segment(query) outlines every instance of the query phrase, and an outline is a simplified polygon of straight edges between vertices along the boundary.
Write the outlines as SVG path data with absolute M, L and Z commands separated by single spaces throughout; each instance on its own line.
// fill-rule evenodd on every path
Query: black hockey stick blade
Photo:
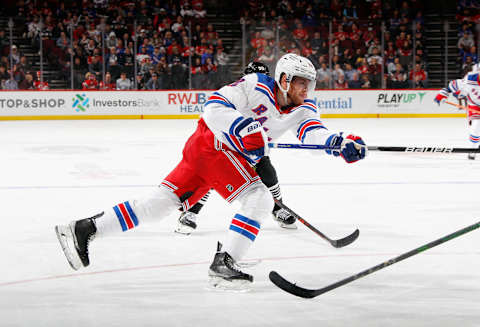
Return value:
M 316 228 L 296 213 L 282 202 L 275 199 L 275 203 L 280 207 L 287 211 L 299 221 L 303 224 L 308 228 L 321 237 L 331 244 L 334 248 L 340 248 L 349 245 L 357 239 L 359 235 L 359 230 L 357 229 L 351 234 L 341 239 L 335 240 L 331 239 Z
M 358 238 L 360 233 L 358 229 L 356 229 L 353 233 L 341 239 L 335 240 L 331 240 L 330 244 L 331 243 L 335 248 L 340 248 L 348 245 L 352 243 Z
M 304 298 L 313 298 L 317 296 L 317 290 L 306 289 L 296 285 L 296 284 L 290 282 L 285 279 L 275 271 L 271 271 L 269 274 L 269 278 L 272 282 L 274 284 L 281 289 L 291 294 Z
M 307 289 L 290 282 L 274 271 L 271 271 L 268 278 L 279 288 L 291 294 L 304 298 L 313 298 L 334 289 L 366 276 L 403 260 L 432 248 L 455 238 L 479 228 L 480 226 L 480 222 L 476 223 L 431 242 L 416 248 L 408 252 L 402 254 L 396 257 L 383 262 L 375 266 L 322 288 L 318 289 Z

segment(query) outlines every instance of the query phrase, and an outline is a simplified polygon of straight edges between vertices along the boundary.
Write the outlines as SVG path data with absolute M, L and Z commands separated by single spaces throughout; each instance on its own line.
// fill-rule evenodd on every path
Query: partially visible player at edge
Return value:
M 269 157 L 264 155 L 256 166 L 255 164 L 255 169 L 262 181 L 268 188 L 274 199 L 282 201 L 282 197 L 276 171 L 272 165 Z M 186 235 L 191 234 L 197 227 L 198 214 L 210 196 L 210 190 L 195 204 L 189 209 L 181 213 L 175 232 Z M 280 227 L 288 229 L 294 229 L 298 228 L 295 224 L 296 219 L 287 211 L 275 204 L 272 213 L 273 219 L 278 222 Z M 253 61 L 248 64 L 244 71 L 243 76 L 255 73 L 261 73 L 270 76 L 269 67 L 260 62 Z
M 74 221 L 67 225 L 60 225 L 55 227 L 58 238 L 69 263 L 75 270 L 89 265 L 89 244 L 94 237 L 104 237 L 128 231 L 143 223 L 162 220 L 181 206 L 186 211 L 213 187 L 227 202 L 240 201 L 240 208 L 231 221 L 224 246 L 219 241 L 216 252 L 208 271 L 211 287 L 234 289 L 248 289 L 254 277 L 243 272 L 237 264 L 245 255 L 254 242 L 260 229 L 262 221 L 271 214 L 274 202 L 270 192 L 253 168 L 268 152 L 268 140 L 275 140 L 288 130 L 294 133 L 301 142 L 336 147 L 325 152 L 330 155 L 343 158 L 346 162 L 351 163 L 365 158 L 367 151 L 364 141 L 357 136 L 329 131 L 318 118 L 317 109 L 313 101 L 307 99 L 307 94 L 315 89 L 316 71 L 309 59 L 293 54 L 286 54 L 276 63 L 275 80 L 264 74 L 248 74 L 233 84 L 225 86 L 214 92 L 205 104 L 204 111 L 195 131 L 186 142 L 181 161 L 159 186 L 143 197 L 137 197 L 121 203 L 92 217 Z
M 469 127 L 469 142 L 475 147 L 479 146 L 480 138 L 480 67 L 477 63 L 473 68 L 471 72 L 467 73 L 462 79 L 456 79 L 449 82 L 448 85 L 439 92 L 433 100 L 439 105 L 446 100 L 451 93 L 457 99 L 466 101 L 468 110 L 467 112 L 467 116 Z M 475 153 L 468 153 L 468 159 L 473 160 L 475 159 Z

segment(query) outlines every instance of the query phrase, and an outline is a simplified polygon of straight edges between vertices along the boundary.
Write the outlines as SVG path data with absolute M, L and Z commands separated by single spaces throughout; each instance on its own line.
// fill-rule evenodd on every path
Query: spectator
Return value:
M 19 85 L 19 89 L 26 90 L 33 90 L 35 89 L 33 81 L 33 77 L 31 73 L 27 73 L 25 76 L 25 78 Z
M 14 66 L 20 62 L 20 58 L 21 56 L 18 50 L 16 45 L 13 45 L 12 44 L 10 53 L 8 57 L 9 64 L 11 61 Z
M 359 79 L 359 73 L 355 71 L 352 76 L 352 78 L 349 82 L 348 80 L 348 88 L 353 89 L 360 89 L 362 86 L 362 84 L 360 80 Z
M 374 88 L 379 88 L 381 87 L 382 79 L 382 67 L 379 63 L 378 65 L 376 58 L 371 58 L 371 62 L 369 66 L 368 65 L 369 75 L 369 79 L 371 82 L 371 87 Z
M 460 37 L 457 43 L 457 47 L 458 47 L 461 54 L 464 52 L 462 51 L 467 51 L 473 46 L 475 46 L 475 42 L 472 33 L 468 32 L 467 32 Z
M 104 81 L 100 81 L 99 85 L 99 89 L 102 90 L 115 90 L 116 88 L 116 86 L 112 79 L 112 75 L 108 72 L 106 72 Z
M 200 58 L 198 57 L 197 57 L 192 65 L 191 69 L 192 87 L 195 89 L 201 89 L 204 81 L 204 73 Z
M 426 87 L 426 83 L 427 77 L 426 72 L 421 68 L 420 64 L 416 64 L 414 69 L 410 73 L 410 78 L 411 84 L 413 88 L 424 88 Z
M 5 90 L 17 90 L 19 88 L 18 85 L 17 81 L 13 78 L 8 78 L 10 79 L 5 80 L 3 88 Z
M 258 61 L 264 63 L 269 69 L 269 71 L 273 71 L 274 70 L 275 62 L 275 57 L 270 47 L 265 47 L 263 54 L 258 58 Z
M 216 53 L 214 58 L 214 62 L 217 64 L 218 76 L 218 81 L 217 79 L 218 85 L 214 88 L 218 88 L 221 84 L 222 85 L 226 84 L 232 81 L 231 73 L 229 68 L 228 65 L 229 58 L 227 54 L 223 51 L 223 48 L 217 48 Z
M 47 90 L 49 89 L 49 85 L 47 81 L 43 79 L 41 71 L 37 71 L 37 78 L 34 82 L 34 86 L 36 90 Z
M 358 76 L 357 70 L 353 68 L 351 64 L 350 63 L 346 63 L 345 67 L 345 71 L 344 72 L 346 81 L 348 82 L 352 80 L 355 73 L 356 75 L 356 72 Z
M 173 62 L 169 67 L 171 74 L 172 78 L 171 85 L 173 89 L 186 89 L 187 87 L 187 82 L 188 70 L 186 66 L 187 65 L 182 64 L 180 59 L 178 57 L 173 59 Z
M 348 84 L 345 78 L 344 74 L 340 74 L 335 82 L 334 87 L 336 89 L 346 89 L 348 88 Z
M 97 90 L 98 88 L 98 82 L 95 74 L 91 72 L 87 72 L 85 76 L 85 79 L 83 83 L 82 84 L 82 89 L 85 90 Z
M 361 78 L 361 88 L 363 89 L 367 89 L 371 88 L 371 83 L 367 74 L 363 74 Z
M 326 63 L 322 63 L 320 68 L 317 71 L 317 88 L 321 88 L 324 89 L 329 87 L 332 74 L 330 70 L 327 66 Z
M 146 89 L 145 85 L 145 83 L 146 85 L 144 76 L 140 73 L 139 72 L 136 76 L 136 89 L 139 90 Z M 158 80 L 158 77 L 157 78 Z
M 133 86 L 131 80 L 127 78 L 127 76 L 126 72 L 122 72 L 119 79 L 117 79 L 116 84 L 116 89 L 119 90 L 128 90 L 132 89 Z
M 94 56 L 91 58 L 91 62 L 89 65 L 88 71 L 93 74 L 97 76 L 95 77 L 100 77 L 102 74 L 102 69 L 103 71 L 102 64 L 98 56 Z
M 335 82 L 336 81 L 339 79 L 340 75 L 343 75 L 344 77 L 344 72 L 340 65 L 341 64 L 337 64 L 339 63 L 335 64 L 334 69 L 332 73 L 332 78 Z
M 152 73 L 151 76 L 151 77 L 145 85 L 145 89 L 150 90 L 158 90 L 162 88 L 162 86 L 159 80 L 158 81 L 158 76 L 156 73 Z

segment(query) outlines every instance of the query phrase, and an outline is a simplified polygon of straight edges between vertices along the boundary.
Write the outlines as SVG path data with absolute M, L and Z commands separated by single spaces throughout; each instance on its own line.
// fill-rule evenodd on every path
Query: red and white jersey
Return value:
M 302 104 L 282 111 L 276 100 L 277 89 L 274 79 L 264 74 L 255 73 L 246 75 L 236 82 L 221 88 L 212 94 L 205 104 L 204 111 L 202 118 L 218 140 L 225 144 L 233 151 L 242 152 L 237 146 L 238 142 L 238 135 L 235 135 L 235 128 L 246 118 L 253 118 L 261 123 L 265 131 L 269 141 L 275 141 L 287 131 L 293 132 L 301 142 L 307 144 L 326 144 L 329 137 L 335 134 L 329 131 L 320 120 L 318 109 L 312 100 L 307 100 Z

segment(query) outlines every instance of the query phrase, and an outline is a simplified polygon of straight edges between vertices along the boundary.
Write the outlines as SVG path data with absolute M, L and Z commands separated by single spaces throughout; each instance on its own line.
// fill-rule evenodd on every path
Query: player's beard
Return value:
M 287 98 L 290 106 L 297 106 L 303 104 L 305 99 L 306 99 L 306 95 L 305 97 L 300 93 L 296 93 L 296 94 L 292 92 L 288 92 L 287 94 Z

